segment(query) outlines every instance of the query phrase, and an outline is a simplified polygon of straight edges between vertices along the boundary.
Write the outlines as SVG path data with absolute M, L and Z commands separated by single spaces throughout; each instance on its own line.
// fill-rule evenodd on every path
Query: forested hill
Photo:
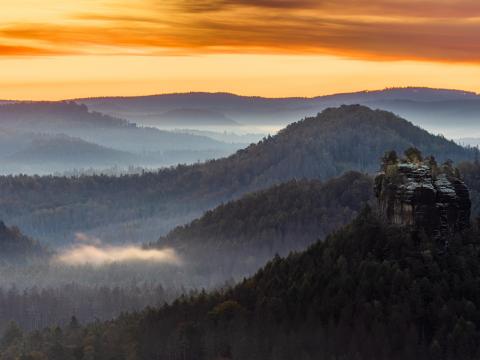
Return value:
M 102 236 L 118 239 L 118 233 L 129 233 L 129 240 L 150 241 L 176 225 L 184 223 L 199 215 L 203 211 L 248 192 L 261 189 L 296 178 L 329 179 L 351 170 L 356 170 L 372 172 L 377 170 L 378 160 L 386 150 L 394 149 L 400 152 L 411 146 L 419 148 L 424 154 L 434 154 L 439 161 L 448 158 L 456 160 L 473 158 L 473 151 L 459 146 L 439 136 L 434 136 L 389 112 L 375 111 L 363 106 L 354 105 L 328 109 L 317 116 L 300 121 L 289 126 L 276 135 L 265 139 L 240 151 L 229 157 L 189 166 L 182 166 L 153 173 L 115 177 L 100 176 L 72 178 L 48 177 L 0 177 L 0 217 L 20 227 L 37 238 L 57 240 L 74 232 L 102 228 Z
M 285 255 L 294 250 L 303 250 L 316 241 L 351 221 L 356 216 L 363 206 L 373 198 L 373 183 L 372 178 L 357 172 L 349 172 L 338 178 L 332 179 L 324 183 L 319 180 L 293 180 L 262 191 L 247 194 L 238 200 L 229 202 L 207 212 L 200 218 L 187 225 L 178 227 L 152 245 L 160 247 L 172 247 L 186 260 L 186 264 L 195 266 L 209 272 L 220 271 L 231 277 L 243 276 L 257 269 L 276 254 Z
M 275 137 L 270 139 L 253 151 L 257 154 L 261 152 L 275 159 L 280 159 L 274 168 L 267 172 L 264 176 L 279 177 L 287 163 L 301 173 L 321 177 L 330 177 L 349 170 L 376 171 L 379 159 L 387 149 L 393 149 L 400 152 L 412 145 L 420 149 L 423 153 L 432 154 L 440 161 L 448 159 L 456 161 L 473 157 L 473 152 L 462 147 L 440 136 L 435 136 L 405 120 L 396 116 L 392 113 L 379 110 L 372 110 L 367 107 L 358 105 L 345 105 L 338 108 L 329 108 L 316 116 L 289 125 Z M 267 146 L 271 142 L 275 146 Z M 277 155 L 273 155 L 271 151 L 275 151 Z
M 17 227 L 7 227 L 3 221 L 0 221 L 0 262 L 11 261 L 24 261 L 30 258 L 44 256 L 47 254 L 47 250 L 38 242 L 22 234 Z
M 175 133 L 148 127 L 141 127 L 122 119 L 90 110 L 86 105 L 82 105 L 72 102 L 63 101 L 59 102 L 23 102 L 0 105 L 0 129 L 13 131 L 55 134 L 64 134 L 118 150 L 127 151 L 138 153 L 160 151 L 199 150 L 231 150 L 232 146 L 212 139 L 205 136 Z
M 29 146 L 7 157 L 6 161 L 16 164 L 27 164 L 32 166 L 36 163 L 48 164 L 65 163 L 69 163 L 79 167 L 97 166 L 100 165 L 107 166 L 112 163 L 117 164 L 131 164 L 136 161 L 140 162 L 139 157 L 129 153 L 107 148 L 93 143 L 90 143 L 78 138 L 74 138 L 63 135 L 55 136 L 38 136 L 34 138 Z
M 77 128 L 88 128 L 92 129 L 105 128 L 125 128 L 132 125 L 125 120 L 113 117 L 96 112 L 90 112 L 87 106 L 65 101 L 67 102 L 26 102 L 12 103 L 0 105 L 0 127 L 6 129 L 23 129 L 31 131 L 36 130 L 40 130 L 45 131 L 49 129 L 53 129 L 59 131 L 64 128 L 68 129 Z
M 24 338 L 13 326 L 2 341 L 2 353 L 13 358 L 18 354 L 36 353 L 50 359 L 81 358 L 110 359 L 114 358 L 155 359 L 173 359 L 180 353 L 182 359 L 237 359 L 241 360 L 318 359 L 402 360 L 407 359 L 476 359 L 480 354 L 479 338 L 480 318 L 480 249 L 479 234 L 473 231 L 451 238 L 448 248 L 425 237 L 415 235 L 405 228 L 383 224 L 367 208 L 353 223 L 302 253 L 293 254 L 286 258 L 275 258 L 255 275 L 229 290 L 180 298 L 172 304 L 158 309 L 147 309 L 143 313 L 124 316 L 115 321 L 101 324 L 97 323 L 81 328 L 76 325 L 62 330 L 46 330 Z
M 80 99 L 76 101 L 87 105 L 91 109 L 141 123 L 157 123 L 167 111 L 186 108 L 201 110 L 214 111 L 240 123 L 258 126 L 272 125 L 277 126 L 286 124 L 305 116 L 311 116 L 329 107 L 339 106 L 343 104 L 358 104 L 391 111 L 425 128 L 453 136 L 467 137 L 478 132 L 478 120 L 480 112 L 480 96 L 472 92 L 416 87 L 392 88 L 374 91 L 364 91 L 329 95 L 310 98 L 266 98 L 220 93 L 188 93 L 156 95 L 152 96 Z M 197 127 L 203 123 L 197 120 Z

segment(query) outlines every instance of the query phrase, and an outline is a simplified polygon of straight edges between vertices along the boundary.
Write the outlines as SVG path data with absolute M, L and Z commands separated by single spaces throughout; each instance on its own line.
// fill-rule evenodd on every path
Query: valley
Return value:
M 383 347 L 385 352 L 403 357 L 430 351 L 442 337 L 451 337 L 452 327 L 437 335 L 425 330 L 420 342 L 414 309 L 369 318 L 375 300 L 368 294 L 384 291 L 384 282 L 411 281 L 426 274 L 417 269 L 415 253 L 426 248 L 432 253 L 429 265 L 450 268 L 441 262 L 442 250 L 407 230 L 395 228 L 380 218 L 374 189 L 375 175 L 382 170 L 380 160 L 387 150 L 400 153 L 409 148 L 434 156 L 439 165 L 455 163 L 470 193 L 472 220 L 480 212 L 478 149 L 433 134 L 391 112 L 355 105 L 332 106 L 312 117 L 305 117 L 247 146 L 261 134 L 216 132 L 197 126 L 197 130 L 158 130 L 95 112 L 75 103 L 30 105 L 19 103 L 17 107 L 0 109 L 3 126 L 1 146 L 5 147 L 0 185 L 0 242 L 0 303 L 11 312 L 0 314 L 0 329 L 5 335 L 0 350 L 14 352 L 21 338 L 30 353 L 82 358 L 91 350 L 100 357 L 103 352 L 123 358 L 134 348 L 140 358 L 167 358 L 186 345 L 189 354 L 201 353 L 208 357 L 272 358 L 278 352 L 286 356 L 302 350 L 307 358 L 317 351 L 328 356 L 339 351 L 333 344 L 343 338 L 345 330 L 352 334 L 352 343 L 341 351 L 346 356 L 356 353 L 371 357 L 370 344 Z M 159 153 L 175 163 L 175 153 L 198 156 L 211 152 L 212 159 L 159 167 Z M 401 316 L 406 316 L 401 325 L 413 333 L 402 340 L 393 332 L 382 338 L 383 325 Z M 416 293 L 396 288 L 382 298 L 386 308 L 408 307 L 409 302 L 390 302 L 398 291 L 413 298 Z M 49 326 L 59 326 L 63 329 L 55 339 L 57 355 L 46 344 L 51 342 Z M 452 261 L 474 257 L 453 244 Z M 463 234 L 460 241 L 476 245 L 476 232 Z M 92 350 L 83 346 L 92 335 L 102 344 Z M 126 347 L 113 348 L 109 336 L 120 338 Z M 30 331 L 38 331 L 41 342 L 22 337 Z M 455 299 L 467 295 L 448 288 L 442 290 Z M 290 337 L 287 327 L 295 327 L 301 346 Z M 270 334 L 265 345 L 255 342 L 260 333 Z M 384 278 L 367 269 L 385 268 Z M 17 174 L 7 166 L 29 169 Z M 369 328 L 366 337 L 360 337 L 362 326 Z M 135 336 L 127 335 L 127 327 L 135 329 Z M 454 344 L 447 350 L 453 353 L 460 351 Z M 349 302 L 350 298 L 362 299 L 360 304 Z M 33 107 L 41 115 L 28 115 Z M 320 336 L 307 337 L 309 330 Z M 149 154 L 141 146 L 149 147 Z

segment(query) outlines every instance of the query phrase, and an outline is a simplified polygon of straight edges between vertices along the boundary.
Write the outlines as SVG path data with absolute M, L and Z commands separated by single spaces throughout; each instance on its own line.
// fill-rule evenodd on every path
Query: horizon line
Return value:
M 391 87 L 387 87 L 374 89 L 367 89 L 325 94 L 326 95 L 306 96 L 296 96 L 274 97 L 255 95 L 242 95 L 242 94 L 225 91 L 193 91 L 175 92 L 155 93 L 140 95 L 130 95 L 126 96 L 120 95 L 112 95 L 85 97 L 59 99 L 57 100 L 36 100 L 4 99 L 0 99 L 0 102 L 20 103 L 57 102 L 63 102 L 102 99 L 123 99 L 144 98 L 177 95 L 192 95 L 196 94 L 217 95 L 226 95 L 245 98 L 251 98 L 275 100 L 300 99 L 312 100 L 321 98 L 344 95 L 365 93 L 369 93 L 396 90 L 407 90 L 409 89 L 445 91 L 464 93 L 466 95 L 480 96 L 480 93 L 472 91 L 454 88 L 439 88 L 424 86 L 395 86 Z

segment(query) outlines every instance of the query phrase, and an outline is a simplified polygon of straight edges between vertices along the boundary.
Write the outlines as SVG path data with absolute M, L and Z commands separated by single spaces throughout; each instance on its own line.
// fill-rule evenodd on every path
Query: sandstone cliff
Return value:
M 375 180 L 375 192 L 381 212 L 389 223 L 410 226 L 417 230 L 424 230 L 430 237 L 446 239 L 454 233 L 461 231 L 469 226 L 471 204 L 468 189 L 461 179 L 457 169 L 455 169 L 449 161 L 439 167 L 433 157 L 423 159 L 421 153 L 416 149 L 412 148 L 405 151 L 405 158 L 399 159 L 395 152 L 389 152 L 384 157 L 381 171 Z

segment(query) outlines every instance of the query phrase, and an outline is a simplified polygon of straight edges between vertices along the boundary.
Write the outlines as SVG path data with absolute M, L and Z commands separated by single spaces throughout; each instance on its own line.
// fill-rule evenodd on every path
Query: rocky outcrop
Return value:
M 471 203 L 468 189 L 461 179 L 457 170 L 448 162 L 440 166 L 437 165 L 433 157 L 423 159 L 419 151 L 415 149 L 410 149 L 405 152 L 406 158 L 399 160 L 394 152 L 387 153 L 384 158 L 381 171 L 375 179 L 375 193 L 378 200 L 380 211 L 388 222 L 394 224 L 411 226 L 417 230 L 424 230 L 430 237 L 446 239 L 455 233 L 461 231 L 469 226 L 470 220 L 470 211 Z

